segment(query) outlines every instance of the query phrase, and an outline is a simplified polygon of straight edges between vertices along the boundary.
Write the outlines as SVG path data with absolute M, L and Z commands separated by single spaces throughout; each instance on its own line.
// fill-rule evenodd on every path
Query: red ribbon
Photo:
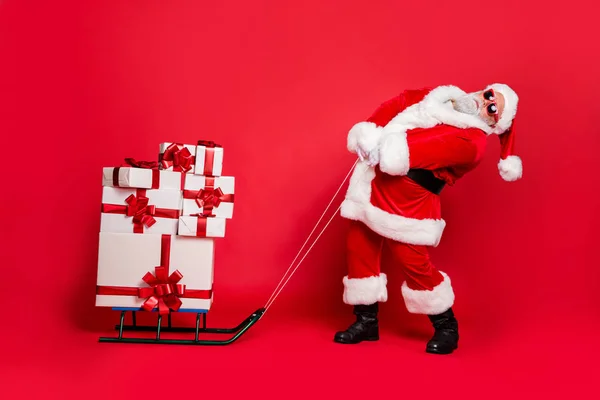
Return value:
M 128 205 L 102 204 L 101 212 L 113 214 L 123 214 L 132 217 L 133 229 L 133 233 L 144 233 L 144 226 L 149 228 L 156 223 L 155 217 L 168 218 L 175 219 L 179 218 L 179 210 L 157 208 L 153 205 L 149 205 L 149 200 L 146 196 L 146 189 L 136 189 L 136 195 L 133 194 L 127 197 L 125 201 Z
M 137 167 L 135 168 L 154 169 L 158 169 L 158 163 L 154 161 L 138 161 L 133 158 L 125 158 L 125 162 L 128 166 Z
M 208 176 L 212 176 L 213 174 L 214 163 L 215 153 L 215 148 L 222 148 L 222 146 L 212 141 L 203 140 L 199 140 L 197 145 L 206 147 L 204 165 L 203 175 Z
M 126 211 L 126 216 L 133 216 L 134 232 L 137 230 L 143 233 L 143 225 L 150 227 L 156 223 L 156 219 L 152 216 L 155 214 L 156 208 L 154 205 L 149 205 L 149 201 L 148 197 L 136 196 L 132 194 L 125 200 L 128 205 Z
M 199 237 L 206 237 L 207 235 L 207 218 L 203 217 L 197 216 L 197 229 L 196 236 Z
M 155 189 L 159 188 L 160 182 L 160 174 L 158 168 L 158 163 L 151 161 L 137 161 L 132 158 L 125 158 L 125 162 L 124 166 L 129 167 L 148 169 L 152 169 L 152 181 L 151 188 Z M 119 182 L 119 172 L 121 167 L 117 167 L 113 169 L 113 187 L 120 187 Z
M 156 266 L 154 276 L 151 272 L 147 272 L 142 279 L 146 283 L 151 287 L 145 288 L 139 288 L 138 297 L 146 299 L 141 308 L 149 312 L 157 306 L 161 315 L 167 314 L 169 310 L 178 311 L 182 303 L 178 296 L 185 296 L 185 285 L 178 283 L 184 276 L 177 270 L 168 276 L 168 267 L 162 266 Z
M 128 287 L 102 286 L 97 286 L 97 294 L 104 295 L 116 295 L 135 296 L 146 299 L 141 308 L 147 311 L 151 311 L 156 307 L 161 315 L 165 315 L 171 311 L 178 311 L 182 304 L 181 298 L 211 299 L 212 294 L 212 290 L 201 290 L 187 289 L 186 285 L 177 283 L 184 277 L 180 271 L 176 270 L 169 275 L 171 235 L 165 234 L 161 238 L 161 265 L 156 267 L 154 276 L 151 272 L 147 272 L 142 279 L 149 287 L 138 288 Z
M 159 156 L 161 168 L 166 169 L 173 167 L 174 171 L 187 172 L 191 170 L 195 158 L 183 144 L 177 143 L 173 143 Z
M 183 197 L 186 199 L 194 199 L 199 207 L 204 209 L 201 214 L 192 214 L 195 215 L 201 215 L 206 217 L 211 216 L 215 216 L 212 212 L 214 208 L 219 206 L 222 202 L 234 202 L 234 194 L 225 194 L 220 187 L 215 188 L 215 178 L 207 177 L 205 183 L 205 187 L 197 191 L 193 190 L 183 190 Z
M 197 145 L 204 146 L 208 148 L 213 148 L 217 147 L 221 148 L 222 147 L 221 145 L 216 143 L 213 141 L 203 140 L 199 140 L 197 143 Z

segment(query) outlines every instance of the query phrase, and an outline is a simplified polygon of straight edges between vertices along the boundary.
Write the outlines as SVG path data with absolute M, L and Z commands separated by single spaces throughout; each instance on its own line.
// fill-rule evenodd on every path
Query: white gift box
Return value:
M 181 190 L 152 189 L 116 188 L 104 186 L 102 194 L 101 225 L 100 232 L 127 233 L 170 234 L 177 234 L 178 219 L 181 214 L 182 204 L 182 194 Z M 143 203 L 145 196 L 148 200 L 146 207 Z
M 221 176 L 223 168 L 223 159 L 224 153 L 223 148 L 218 145 L 208 142 L 199 141 L 199 144 L 196 146 L 195 169 L 194 173 L 198 175 L 211 176 Z
M 143 188 L 182 190 L 182 172 L 153 169 L 126 167 L 105 167 L 103 170 L 103 176 L 102 185 L 110 187 Z
M 154 300 L 161 299 L 161 293 L 165 292 L 159 287 L 154 292 L 151 288 L 160 284 L 181 285 L 185 285 L 185 289 L 176 296 L 181 302 L 179 311 L 201 311 L 210 309 L 213 299 L 214 243 L 212 239 L 207 239 L 170 235 L 141 235 L 126 233 L 101 232 L 99 236 L 96 306 L 141 309 L 144 305 L 150 306 Z M 163 268 L 164 275 L 172 278 L 150 284 L 142 279 L 149 273 L 155 277 L 160 277 L 158 266 Z M 167 305 L 173 298 L 162 297 Z M 181 280 L 176 280 L 180 272 Z
M 234 177 L 209 177 L 198 175 L 187 175 L 183 193 L 183 215 L 194 215 L 198 214 L 203 215 L 208 215 L 220 218 L 232 218 L 233 214 L 235 181 Z
M 198 237 L 225 237 L 226 218 L 208 217 L 210 218 L 195 216 L 182 216 L 179 218 L 178 231 L 178 235 Z
M 191 174 L 195 173 L 196 155 L 196 146 L 194 145 L 178 143 L 165 142 L 160 144 L 159 151 L 159 167 L 161 170 L 176 171 Z

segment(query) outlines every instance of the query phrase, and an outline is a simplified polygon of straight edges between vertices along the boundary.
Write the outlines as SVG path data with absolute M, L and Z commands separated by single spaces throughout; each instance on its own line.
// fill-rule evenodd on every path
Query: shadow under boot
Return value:
M 378 302 L 371 305 L 358 305 L 354 306 L 354 313 L 356 316 L 356 321 L 345 330 L 336 333 L 334 339 L 335 342 L 345 344 L 355 344 L 364 341 L 375 341 L 379 340 L 379 328 L 377 315 L 378 313 Z
M 458 332 L 458 323 L 451 308 L 442 314 L 428 316 L 433 325 L 435 332 L 431 340 L 427 343 L 426 352 L 437 354 L 449 354 L 458 348 L 459 335 Z

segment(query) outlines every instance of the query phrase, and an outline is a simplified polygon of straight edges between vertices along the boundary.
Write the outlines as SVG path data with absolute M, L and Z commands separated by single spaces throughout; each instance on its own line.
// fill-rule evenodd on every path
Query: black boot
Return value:
M 432 338 L 428 343 L 425 352 L 439 354 L 451 354 L 458 346 L 459 335 L 458 332 L 458 323 L 451 308 L 442 314 L 428 316 L 436 330 Z
M 377 316 L 378 310 L 378 302 L 371 305 L 358 305 L 354 306 L 354 313 L 357 317 L 356 321 L 345 331 L 338 332 L 335 334 L 334 341 L 338 343 L 349 344 L 354 344 L 359 343 L 362 341 L 375 341 L 379 340 L 379 329 Z

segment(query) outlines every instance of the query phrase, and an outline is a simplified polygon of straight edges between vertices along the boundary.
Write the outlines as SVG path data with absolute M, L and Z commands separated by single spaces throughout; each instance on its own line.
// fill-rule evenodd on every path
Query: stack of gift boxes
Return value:
M 123 310 L 136 310 L 157 311 L 165 315 L 170 311 L 208 311 L 213 302 L 214 240 L 225 236 L 226 221 L 233 217 L 234 193 L 234 177 L 222 176 L 224 148 L 210 141 L 199 141 L 196 145 L 173 143 L 160 143 L 157 162 L 137 161 L 128 157 L 124 166 L 104 168 L 98 262 L 96 305 Z

